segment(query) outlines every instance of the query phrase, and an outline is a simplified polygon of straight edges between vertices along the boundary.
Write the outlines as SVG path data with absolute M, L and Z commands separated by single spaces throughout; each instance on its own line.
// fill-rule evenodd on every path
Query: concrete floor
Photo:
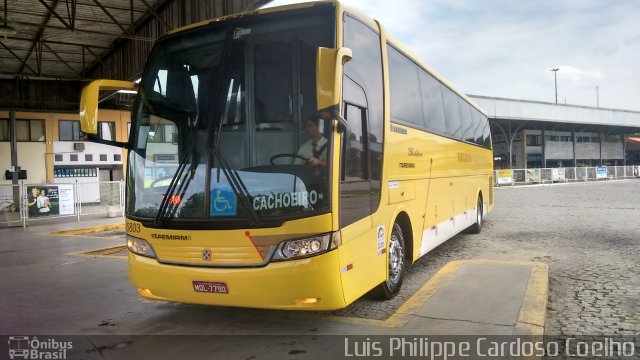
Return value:
M 153 343 L 154 358 L 175 358 L 182 354 L 202 355 L 224 353 L 230 358 L 314 358 L 318 356 L 343 355 L 343 347 L 330 346 L 340 339 L 319 335 L 448 334 L 514 334 L 517 305 L 523 303 L 526 273 L 514 268 L 504 267 L 505 272 L 491 273 L 491 269 L 469 271 L 461 267 L 449 283 L 442 286 L 427 306 L 422 305 L 401 328 L 350 319 L 349 309 L 328 316 L 246 309 L 236 309 L 146 301 L 141 299 L 127 281 L 126 260 L 115 258 L 100 258 L 68 255 L 73 253 L 123 244 L 121 238 L 101 238 L 77 236 L 51 236 L 49 232 L 79 225 L 73 223 L 51 223 L 22 228 L 0 228 L 0 333 L 6 335 L 26 334 L 35 335 L 92 335 L 76 339 L 83 358 L 124 358 L 145 356 Z M 539 199 L 545 191 L 553 193 L 558 205 L 579 194 L 598 193 L 599 199 L 606 198 L 606 192 L 617 193 L 637 189 L 638 181 L 615 184 L 595 184 L 541 188 L 500 190 L 496 192 L 497 212 L 487 219 L 488 230 L 476 242 L 468 235 L 460 235 L 427 256 L 428 261 L 416 264 L 418 269 L 409 273 L 409 294 L 403 294 L 402 302 L 406 301 L 446 263 L 457 258 L 487 258 L 487 254 L 495 253 L 497 259 L 544 260 L 528 253 L 508 252 L 522 245 L 523 237 L 511 245 L 503 239 L 491 246 L 503 228 L 512 229 L 513 207 L 522 204 L 523 194 Z M 481 308 L 489 303 L 477 291 L 459 292 L 482 283 L 486 279 L 505 277 L 502 281 L 487 282 L 475 289 L 491 289 L 491 284 L 513 285 L 484 292 L 499 306 Z M 384 305 L 364 299 L 350 308 L 362 313 Z M 638 213 L 637 204 L 623 204 L 624 197 L 617 197 L 616 209 L 625 214 Z M 204 342 L 198 337 L 147 337 L 134 335 L 176 335 L 219 335 Z M 116 221 L 112 219 L 87 221 L 82 226 L 91 226 Z M 251 345 L 247 346 L 246 338 L 225 336 L 236 334 L 250 335 Z M 548 218 L 547 225 L 554 221 L 566 227 L 566 220 Z M 590 209 L 596 214 L 605 204 Z M 451 311 L 456 308 L 468 308 L 467 312 Z M 419 268 L 429 268 L 429 277 Z M 280 335 L 297 335 L 294 340 Z M 628 225 L 631 232 L 637 223 Z

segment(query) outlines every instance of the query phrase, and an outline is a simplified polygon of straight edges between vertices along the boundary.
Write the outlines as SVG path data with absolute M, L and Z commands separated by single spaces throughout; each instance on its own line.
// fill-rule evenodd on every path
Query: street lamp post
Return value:
M 554 72 L 555 94 L 555 100 L 556 104 L 558 103 L 557 92 L 557 72 L 559 69 L 560 68 L 556 68 L 549 70 Z

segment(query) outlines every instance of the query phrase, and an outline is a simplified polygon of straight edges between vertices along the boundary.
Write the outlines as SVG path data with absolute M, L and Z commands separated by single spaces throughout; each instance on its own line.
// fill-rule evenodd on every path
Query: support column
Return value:
M 508 120 L 508 132 L 509 136 L 507 140 L 508 152 L 509 159 L 508 160 L 509 165 L 509 169 L 513 169 L 512 156 L 512 140 L 514 135 L 512 132 L 512 125 L 511 120 Z
M 576 150 L 576 140 L 575 131 L 575 127 L 574 125 L 571 134 L 572 134 L 573 152 L 573 167 L 577 167 Z
M 601 130 L 598 131 L 599 145 L 599 165 L 602 166 L 603 166 L 602 148 L 603 140 L 602 134 Z
M 622 139 L 623 153 L 622 166 L 626 166 L 626 149 L 625 132 L 623 128 L 622 131 L 621 135 Z
M 13 110 L 9 112 L 9 121 L 11 149 L 11 166 L 13 166 L 14 170 L 12 174 L 13 196 L 13 201 L 14 205 L 20 204 L 19 186 L 19 173 L 20 169 L 18 165 L 17 150 L 17 135 L 16 116 L 16 112 Z
M 542 153 L 542 168 L 546 168 L 546 148 L 545 129 L 545 125 L 543 122 L 541 132 L 541 137 L 542 145 L 541 143 Z

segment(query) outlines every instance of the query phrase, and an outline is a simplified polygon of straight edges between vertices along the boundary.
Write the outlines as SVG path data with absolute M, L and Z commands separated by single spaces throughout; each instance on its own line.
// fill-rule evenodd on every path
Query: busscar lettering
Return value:
M 403 162 L 399 163 L 400 168 L 415 168 L 415 163 L 406 163 Z
M 407 134 L 407 129 L 398 126 L 392 125 L 391 126 L 391 132 L 397 133 L 405 135 Z
M 315 205 L 318 201 L 323 198 L 323 194 L 318 194 L 315 190 L 309 191 L 311 192 L 305 191 L 286 193 L 281 193 L 257 196 L 253 198 L 252 203 L 255 210 L 268 210 L 292 207 L 307 207 L 311 205 Z
M 176 235 L 158 234 L 152 234 L 151 237 L 155 239 L 168 240 L 191 240 L 191 236 L 189 235 Z

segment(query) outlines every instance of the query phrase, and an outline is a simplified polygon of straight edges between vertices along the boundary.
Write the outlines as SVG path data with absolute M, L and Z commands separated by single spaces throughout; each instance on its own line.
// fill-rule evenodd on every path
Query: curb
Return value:
M 494 186 L 494 189 L 506 189 L 523 188 L 542 187 L 561 186 L 566 185 L 593 184 L 612 184 L 622 182 L 628 182 L 637 181 L 640 179 L 634 178 L 630 178 L 628 179 L 621 179 L 599 180 L 584 181 L 562 182 L 551 183 L 533 184 L 520 184 L 512 185 Z
M 97 232 L 110 231 L 108 230 L 125 229 L 125 223 L 119 223 L 117 224 L 113 224 L 82 228 L 66 230 L 48 233 L 51 235 L 58 236 L 70 236 L 86 234 Z

